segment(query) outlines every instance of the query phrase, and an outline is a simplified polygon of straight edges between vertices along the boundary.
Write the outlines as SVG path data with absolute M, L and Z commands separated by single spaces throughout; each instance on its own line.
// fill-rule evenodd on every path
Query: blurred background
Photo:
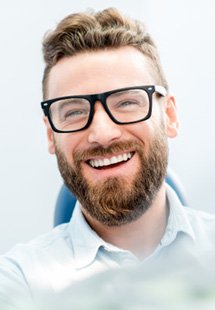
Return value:
M 48 154 L 45 129 L 42 120 L 42 114 L 40 110 L 41 92 L 41 80 L 44 67 L 41 50 L 41 42 L 44 34 L 48 29 L 52 29 L 60 19 L 71 13 L 88 8 L 103 9 L 107 7 L 114 6 L 122 10 L 129 15 L 144 21 L 157 44 L 165 72 L 177 101 L 178 109 L 181 121 L 181 128 L 179 138 L 170 141 L 170 164 L 181 180 L 186 190 L 190 206 L 197 209 L 205 210 L 214 213 L 215 171 L 214 159 L 215 155 L 215 102 L 213 93 L 215 77 L 215 37 L 214 33 L 215 25 L 215 3 L 211 0 L 200 1 L 142 0 L 120 0 L 116 1 L 86 0 L 79 1 L 67 0 L 39 0 L 35 1 L 21 0 L 1 0 L 0 5 L 0 139 L 1 146 L 0 157 L 0 254 L 6 251 L 19 242 L 25 242 L 51 229 L 53 224 L 53 217 L 55 201 L 62 181 L 57 168 L 55 157 Z

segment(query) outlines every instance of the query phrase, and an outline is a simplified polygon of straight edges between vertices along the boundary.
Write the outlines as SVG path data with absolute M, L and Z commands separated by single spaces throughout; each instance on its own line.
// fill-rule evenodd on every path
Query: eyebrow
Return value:
M 110 94 L 117 97 L 119 97 L 124 94 L 130 92 L 132 93 L 133 91 L 133 93 L 139 91 L 145 91 L 142 89 L 137 89 L 139 88 L 135 89 L 132 89 L 122 90 L 115 93 Z
M 58 102 L 61 102 L 61 106 L 59 107 L 64 107 L 71 104 L 71 103 L 75 104 L 74 103 L 80 104 L 82 103 L 89 102 L 84 98 L 68 98 L 64 99 L 58 100 Z

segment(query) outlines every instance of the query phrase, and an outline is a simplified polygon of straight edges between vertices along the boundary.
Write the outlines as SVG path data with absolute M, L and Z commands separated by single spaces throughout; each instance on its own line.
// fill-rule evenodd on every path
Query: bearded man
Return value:
M 173 253 L 180 254 L 191 262 L 196 261 L 199 248 L 208 250 L 212 248 L 213 242 L 214 217 L 187 208 L 183 208 L 173 190 L 168 187 L 165 181 L 168 159 L 168 138 L 174 138 L 178 132 L 178 120 L 175 99 L 169 90 L 160 62 L 156 46 L 142 23 L 125 16 L 116 9 L 107 9 L 100 12 L 92 11 L 70 15 L 61 21 L 54 30 L 46 35 L 43 44 L 43 52 L 46 65 L 43 80 L 43 99 L 42 106 L 47 133 L 49 152 L 56 155 L 60 172 L 67 187 L 74 193 L 78 200 L 70 223 L 60 225 L 47 234 L 25 245 L 19 245 L 0 259 L 0 300 L 11 305 L 16 304 L 20 296 L 25 296 L 25 300 L 48 294 L 61 293 L 77 281 L 100 271 L 128 265 L 143 266 L 146 262 L 159 260 L 167 263 Z

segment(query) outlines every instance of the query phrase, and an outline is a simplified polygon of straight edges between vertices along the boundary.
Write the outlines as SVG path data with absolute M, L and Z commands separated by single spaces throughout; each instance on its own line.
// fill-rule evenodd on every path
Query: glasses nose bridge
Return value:
M 90 96 L 91 111 L 90 115 L 90 124 L 93 121 L 95 113 L 95 105 L 96 103 L 100 103 L 101 104 L 104 111 L 109 118 L 115 123 L 117 122 L 113 119 L 113 118 L 109 109 L 107 105 L 106 100 L 108 96 L 108 94 L 104 93 L 98 93 L 100 94 L 95 94 Z
M 99 101 L 105 109 L 106 101 L 106 96 L 103 94 L 93 94 L 95 95 L 91 95 L 91 103 L 93 106 L 94 107 L 96 102 Z
M 107 95 L 106 97 L 105 94 L 101 93 L 102 94 L 95 94 L 90 96 L 91 107 L 93 114 L 95 113 L 95 109 L 94 109 L 96 102 L 99 102 L 102 106 L 106 113 L 109 115 L 107 108 L 106 99 Z

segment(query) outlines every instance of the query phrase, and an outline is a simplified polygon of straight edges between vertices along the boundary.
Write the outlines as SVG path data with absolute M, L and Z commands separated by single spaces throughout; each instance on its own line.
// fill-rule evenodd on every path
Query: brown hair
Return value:
M 89 51 L 95 51 L 103 49 L 112 48 L 110 49 L 126 46 L 133 46 L 139 50 L 150 59 L 159 83 L 167 89 L 168 87 L 160 62 L 157 49 L 151 37 L 147 32 L 145 26 L 139 21 L 125 16 L 115 8 L 110 8 L 102 11 L 101 12 L 89 11 L 82 13 L 71 14 L 62 20 L 53 31 L 47 33 L 44 38 L 43 45 L 43 53 L 46 66 L 44 71 L 43 82 L 43 94 L 44 100 L 46 96 L 48 75 L 52 67 L 62 58 L 66 56 L 73 56 L 79 53 Z

